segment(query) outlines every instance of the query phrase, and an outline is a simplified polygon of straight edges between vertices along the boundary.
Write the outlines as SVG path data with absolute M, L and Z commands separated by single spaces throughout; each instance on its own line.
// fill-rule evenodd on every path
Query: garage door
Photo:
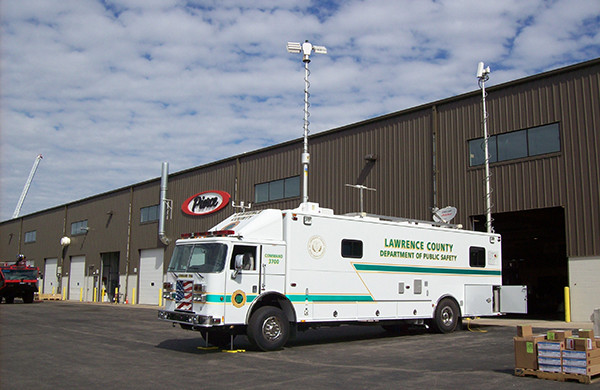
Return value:
M 47 294 L 54 293 L 58 293 L 57 272 L 57 258 L 50 258 L 45 260 L 44 272 L 43 277 L 44 277 L 43 282 L 43 290 L 42 292 Z
M 163 271 L 164 249 L 149 249 L 140 251 L 140 262 L 139 285 L 139 303 L 144 304 L 159 305 L 159 294 L 162 287 L 163 279 Z
M 69 300 L 79 300 L 81 292 L 84 287 L 85 256 L 75 256 L 71 258 L 71 262 L 69 278 Z

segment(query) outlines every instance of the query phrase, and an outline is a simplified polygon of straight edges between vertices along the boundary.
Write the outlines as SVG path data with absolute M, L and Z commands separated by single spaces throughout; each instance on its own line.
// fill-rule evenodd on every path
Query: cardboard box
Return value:
M 531 325 L 517 325 L 517 337 L 524 337 L 533 336 L 533 330 Z
M 563 371 L 564 373 L 568 373 L 584 375 L 591 375 L 589 376 L 595 375 L 600 373 L 600 365 L 595 365 L 584 367 L 568 366 L 564 366 L 563 364 Z
M 563 341 L 568 338 L 573 336 L 571 330 L 551 330 L 547 332 L 547 340 L 556 341 Z
M 559 350 L 550 350 L 540 349 L 538 345 L 538 354 L 537 352 L 538 357 L 543 357 L 558 358 L 562 357 L 561 351 Z
M 594 331 L 590 329 L 579 329 L 578 332 L 578 337 L 581 338 L 587 338 L 594 339 Z
M 584 359 L 593 360 L 599 359 L 598 363 L 600 363 L 600 349 L 595 349 L 591 350 L 584 351 L 566 350 L 562 350 L 562 358 Z
M 544 350 L 550 350 L 561 351 L 565 349 L 565 345 L 564 341 L 549 341 L 545 340 L 547 341 L 542 341 L 538 342 L 538 348 Z
M 596 343 L 596 347 L 599 348 L 600 348 L 600 337 L 596 337 L 595 339 Z
M 563 358 L 561 363 L 565 366 L 572 367 L 586 367 L 588 366 L 587 361 L 586 359 L 577 359 L 567 358 Z
M 560 365 L 549 365 L 541 364 L 543 365 L 539 365 L 539 371 L 550 372 L 562 372 L 562 366 Z
M 581 351 L 585 351 L 595 349 L 596 347 L 593 339 L 587 338 L 575 338 L 574 337 L 566 339 L 566 349 L 570 350 Z
M 546 365 L 554 365 L 561 366 L 562 364 L 562 359 L 560 358 L 538 356 L 538 364 L 539 366 Z M 587 361 L 583 360 L 584 366 L 586 366 L 585 362 Z M 579 360 L 576 362 L 579 363 Z
M 538 369 L 537 358 L 537 350 L 536 346 L 538 342 L 545 340 L 545 335 L 536 335 L 538 336 L 518 337 L 514 337 L 515 366 L 515 368 L 532 369 Z

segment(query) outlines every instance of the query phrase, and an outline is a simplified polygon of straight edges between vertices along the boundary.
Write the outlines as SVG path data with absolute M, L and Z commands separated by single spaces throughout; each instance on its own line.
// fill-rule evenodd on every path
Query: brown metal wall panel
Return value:
M 599 144 L 599 64 L 590 66 L 510 85 L 487 89 L 488 132 L 492 135 L 558 122 L 561 133 L 561 153 L 492 164 L 491 177 L 493 212 L 503 212 L 562 206 L 566 209 L 568 256 L 589 256 L 600 253 L 598 196 L 599 168 L 598 156 Z M 481 96 L 471 94 L 465 98 L 438 105 L 439 119 L 439 198 L 441 204 L 449 203 L 460 209 L 456 221 L 468 225 L 469 216 L 483 214 L 485 210 L 484 189 L 484 171 L 482 167 L 469 168 L 468 153 L 468 141 L 482 136 Z
M 96 271 L 101 267 L 101 253 L 119 252 L 119 273 L 124 274 L 126 265 L 127 231 L 129 216 L 129 210 L 130 192 L 127 188 L 122 190 L 109 193 L 68 206 L 66 214 L 66 235 L 72 239 L 65 253 L 65 261 L 63 267 L 66 273 L 71 265 L 69 261 L 72 256 L 86 255 L 86 269 L 92 265 Z M 71 223 L 87 220 L 88 232 L 84 234 L 71 235 Z M 60 246 L 57 240 L 55 245 L 60 251 Z
M 0 225 L 0 237 L 2 240 L 0 247 L 0 261 L 14 261 L 17 254 L 21 253 L 25 255 L 29 261 L 33 261 L 36 266 L 43 270 L 45 258 L 59 257 L 60 253 L 60 239 L 62 235 L 64 220 L 64 208 L 57 208 L 37 214 L 27 216 L 13 220 L 5 224 Z M 24 243 L 25 232 L 36 231 L 36 241 L 31 243 Z
M 381 121 L 368 124 L 341 132 L 325 134 L 311 140 L 311 164 L 312 172 L 310 178 L 313 194 L 311 198 L 320 203 L 325 207 L 331 207 L 338 213 L 359 212 L 359 193 L 357 189 L 347 187 L 346 184 L 359 184 L 376 189 L 376 192 L 364 191 L 364 210 L 369 213 L 429 219 L 432 199 L 431 172 L 432 159 L 431 148 L 431 111 L 427 109 L 400 116 L 394 116 Z M 370 163 L 364 159 L 367 154 L 375 154 L 379 158 L 374 162 Z
M 480 93 L 475 92 L 313 135 L 310 139 L 309 201 L 316 202 L 341 214 L 359 210 L 359 191 L 344 184 L 361 184 L 378 190 L 364 193 L 365 212 L 423 219 L 431 219 L 430 207 L 434 206 L 433 133 L 435 129 L 437 207 L 452 205 L 460 210 L 454 222 L 470 227 L 469 216 L 484 214 L 483 167 L 469 168 L 468 141 L 482 136 Z M 489 131 L 493 135 L 556 122 L 560 124 L 562 151 L 550 155 L 492 164 L 493 213 L 508 212 L 551 207 L 565 207 L 568 256 L 594 256 L 600 254 L 600 158 L 600 59 L 588 63 L 510 83 L 488 88 Z M 68 237 L 72 222 L 87 219 L 90 230 L 87 235 L 75 236 L 66 256 L 85 255 L 88 265 L 100 266 L 100 253 L 120 251 L 121 274 L 126 263 L 129 205 L 132 199 L 130 269 L 139 267 L 139 250 L 164 246 L 158 239 L 158 223 L 140 223 L 140 208 L 158 204 L 160 180 L 156 179 L 0 224 L 0 255 L 9 260 L 13 259 L 26 231 L 37 230 L 37 243 L 24 245 L 22 251 L 37 262 L 49 257 L 59 257 L 65 214 Z M 168 196 L 173 202 L 172 219 L 166 222 L 166 235 L 174 241 L 182 232 L 205 231 L 232 213 L 231 206 L 208 216 L 192 217 L 182 212 L 181 205 L 186 198 L 209 189 L 230 192 L 233 200 L 253 202 L 253 209 L 272 208 L 296 208 L 301 201 L 301 197 L 259 204 L 254 203 L 254 184 L 301 175 L 302 140 L 294 141 L 170 175 Z M 363 158 L 368 154 L 378 155 L 377 161 L 371 164 Z M 166 247 L 165 262 L 170 258 L 173 244 Z

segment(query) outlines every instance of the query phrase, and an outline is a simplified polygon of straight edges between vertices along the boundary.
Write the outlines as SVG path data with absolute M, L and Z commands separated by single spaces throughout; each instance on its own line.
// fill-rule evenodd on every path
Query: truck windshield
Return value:
M 227 251 L 227 245 L 218 243 L 209 243 L 205 244 L 185 245 L 176 246 L 167 271 L 178 272 L 189 272 L 212 273 L 217 273 L 222 271 L 224 267 Z
M 37 274 L 37 270 L 21 270 L 3 269 L 2 272 L 6 280 L 36 280 L 38 275 Z

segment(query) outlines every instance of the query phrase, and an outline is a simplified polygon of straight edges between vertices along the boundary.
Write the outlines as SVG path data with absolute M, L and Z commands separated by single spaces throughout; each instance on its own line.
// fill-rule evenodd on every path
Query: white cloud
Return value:
M 159 176 L 160 161 L 169 161 L 173 172 L 302 136 L 303 72 L 300 56 L 286 53 L 285 42 L 306 40 L 328 47 L 328 55 L 315 55 L 311 64 L 311 132 L 317 132 L 476 89 L 475 66 L 481 59 L 492 67 L 490 85 L 599 56 L 600 3 L 583 0 L 531 1 L 510 0 L 499 2 L 466 0 L 412 1 L 265 1 L 97 0 L 33 1 L 6 0 L 0 3 L 0 17 L 2 21 L 0 135 L 0 220 L 9 219 L 37 153 L 45 155 L 23 208 L 22 215 Z

